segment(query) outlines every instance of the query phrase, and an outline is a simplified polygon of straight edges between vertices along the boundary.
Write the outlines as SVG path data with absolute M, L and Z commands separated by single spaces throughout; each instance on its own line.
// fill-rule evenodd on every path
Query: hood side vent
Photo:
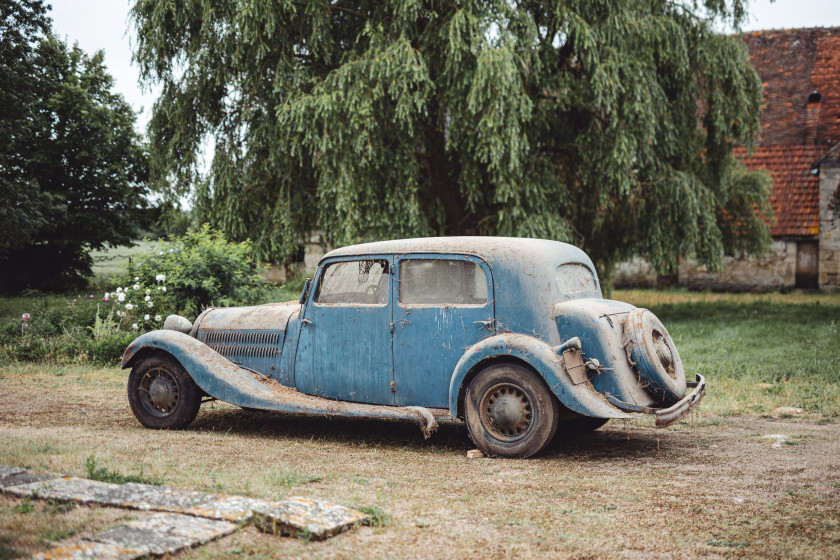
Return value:
M 279 354 L 279 346 L 281 339 L 282 331 L 254 331 L 232 330 L 215 330 L 199 329 L 197 339 L 229 359 L 236 358 L 260 359 L 273 358 Z

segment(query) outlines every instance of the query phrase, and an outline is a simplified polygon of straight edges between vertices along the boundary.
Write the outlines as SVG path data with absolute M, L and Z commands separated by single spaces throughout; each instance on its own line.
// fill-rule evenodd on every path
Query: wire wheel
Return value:
M 482 423 L 491 435 L 498 440 L 511 442 L 520 439 L 525 436 L 532 425 L 533 417 L 533 406 L 530 398 L 521 388 L 515 385 L 506 383 L 501 383 L 492 387 L 484 393 L 480 407 Z

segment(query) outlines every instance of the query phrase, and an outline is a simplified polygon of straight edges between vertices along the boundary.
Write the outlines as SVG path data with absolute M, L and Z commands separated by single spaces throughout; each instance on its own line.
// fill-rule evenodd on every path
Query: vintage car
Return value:
M 480 237 L 447 237 L 374 242 L 333 250 L 323 257 L 312 280 L 307 279 L 299 301 L 238 308 L 208 308 L 193 322 L 175 315 L 168 317 L 162 330 L 149 332 L 134 340 L 123 355 L 122 368 L 131 368 L 127 395 L 136 418 L 148 428 L 177 429 L 191 424 L 204 398 L 218 399 L 245 408 L 305 414 L 418 420 L 427 436 L 441 420 L 464 420 L 475 444 L 489 456 L 528 457 L 542 450 L 558 432 L 595 430 L 609 420 L 628 418 L 630 413 L 654 414 L 659 427 L 670 425 L 689 413 L 704 396 L 705 382 L 701 375 L 688 384 L 677 348 L 662 323 L 650 311 L 603 298 L 595 268 L 585 252 L 565 243 L 535 239 Z

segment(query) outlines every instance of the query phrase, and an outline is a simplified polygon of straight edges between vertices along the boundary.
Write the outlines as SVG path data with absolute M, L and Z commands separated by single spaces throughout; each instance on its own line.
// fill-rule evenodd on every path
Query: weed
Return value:
M 43 509 L 44 513 L 64 514 L 76 508 L 78 506 L 72 502 L 61 502 L 53 499 L 49 499 Z
M 163 485 L 162 479 L 144 477 L 143 472 L 143 464 L 140 465 L 138 475 L 126 475 L 110 470 L 105 467 L 98 467 L 94 454 L 92 454 L 86 459 L 85 466 L 88 478 L 92 480 L 121 484 L 130 483 L 128 482 L 155 485 Z
M 14 507 L 13 511 L 17 514 L 29 514 L 34 511 L 34 507 L 29 497 L 24 497 L 21 502 Z
M 377 506 L 366 506 L 357 508 L 368 516 L 363 523 L 364 525 L 374 527 L 385 527 L 390 521 L 390 516 Z
M 283 467 L 278 469 L 273 469 L 268 473 L 267 477 L 271 485 L 283 487 L 287 490 L 299 485 L 321 481 L 322 477 L 318 475 L 314 475 L 302 474 L 287 467 Z
M 52 542 L 64 540 L 69 538 L 75 534 L 80 530 L 73 528 L 63 529 L 59 529 L 51 528 L 44 531 L 43 536 L 43 540 L 48 542 Z
M 0 535 L 0 560 L 12 560 L 18 558 L 23 557 L 23 553 L 20 552 L 11 546 L 11 538 L 4 535 Z

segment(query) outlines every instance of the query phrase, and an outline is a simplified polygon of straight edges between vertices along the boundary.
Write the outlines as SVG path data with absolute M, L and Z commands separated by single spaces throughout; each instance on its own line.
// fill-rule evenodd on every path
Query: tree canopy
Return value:
M 148 158 L 146 148 L 134 128 L 135 114 L 122 97 L 112 91 L 113 80 L 104 67 L 102 51 L 89 56 L 76 46 L 70 47 L 52 35 L 46 9 L 40 0 L 0 0 L 0 78 L 4 86 L 0 90 L 0 237 L 0 291 L 16 291 L 27 287 L 58 291 L 84 282 L 91 269 L 90 249 L 130 243 L 147 202 Z
M 132 13 L 138 36 L 135 55 L 145 81 L 163 84 L 150 124 L 152 182 L 172 199 L 192 194 L 197 213 L 237 239 L 253 238 L 264 260 L 287 260 L 314 227 L 322 229 L 331 245 L 391 237 L 478 234 L 544 237 L 571 242 L 584 248 L 606 274 L 614 263 L 637 253 L 663 272 L 674 267 L 680 254 L 716 267 L 724 250 L 758 251 L 768 239 L 769 182 L 765 174 L 748 171 L 732 154 L 733 144 L 753 145 L 757 131 L 762 87 L 741 41 L 715 31 L 721 23 L 737 28 L 744 16 L 746 0 L 687 2 L 672 0 L 575 0 L 556 2 L 490 0 L 386 1 L 347 0 L 310 2 L 263 0 L 180 2 L 137 0 Z M 209 171 L 204 174 L 200 154 L 209 137 L 215 145 Z

